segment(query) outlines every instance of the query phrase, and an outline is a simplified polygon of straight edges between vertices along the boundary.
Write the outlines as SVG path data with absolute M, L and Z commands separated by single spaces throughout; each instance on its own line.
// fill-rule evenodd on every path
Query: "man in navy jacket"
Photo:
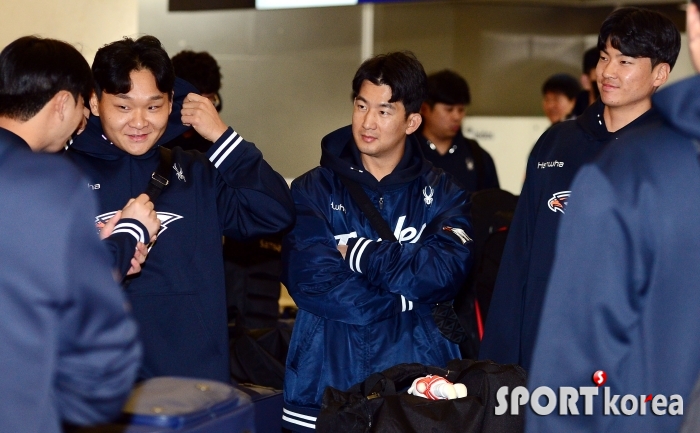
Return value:
M 547 130 L 536 143 L 529 157 L 525 181 L 510 230 L 500 266 L 479 355 L 481 359 L 491 359 L 500 363 L 517 363 L 529 370 L 543 301 L 553 259 L 558 224 L 567 209 L 571 181 L 581 166 L 594 159 L 607 143 L 613 141 L 624 131 L 637 128 L 655 121 L 655 115 L 651 110 L 651 97 L 658 87 L 665 83 L 678 55 L 680 44 L 679 32 L 670 20 L 657 12 L 634 8 L 623 8 L 615 11 L 603 22 L 598 40 L 600 57 L 597 68 L 597 83 L 602 97 L 576 119 L 558 123 Z M 556 289 L 556 281 L 553 281 L 552 290 Z
M 136 376 L 141 352 L 135 323 L 126 310 L 126 301 L 112 274 L 111 259 L 90 223 L 96 210 L 96 200 L 88 194 L 87 182 L 70 163 L 54 155 L 41 154 L 60 150 L 84 120 L 84 99 L 90 96 L 92 80 L 88 64 L 77 50 L 64 42 L 24 36 L 8 45 L 0 54 L 0 229 L 0 391 L 4 397 L 0 402 L 0 431 L 60 433 L 62 422 L 81 425 L 103 422 L 118 414 Z M 124 235 L 132 239 L 130 257 L 136 244 L 132 235 Z
M 527 430 L 533 432 L 605 432 L 678 431 L 682 418 L 684 403 L 688 406 L 692 389 L 700 371 L 700 346 L 696 342 L 700 329 L 700 243 L 697 235 L 700 222 L 700 77 L 696 75 L 666 88 L 654 96 L 653 103 L 661 118 L 622 135 L 603 152 L 597 161 L 582 168 L 572 184 L 570 205 L 560 227 L 554 264 L 542 315 L 528 388 L 547 386 L 552 388 L 590 386 L 593 373 L 602 369 L 607 379 L 593 399 L 593 416 L 527 416 Z M 688 4 L 687 27 L 692 59 L 697 70 L 700 65 L 700 18 L 697 6 Z M 578 408 L 582 414 L 584 409 L 580 398 Z M 606 405 L 611 415 L 604 416 Z
M 291 187 L 298 215 L 296 225 L 283 241 L 283 281 L 299 308 L 287 359 L 284 392 L 284 426 L 295 431 L 312 431 L 327 385 L 344 390 L 372 374 L 400 363 L 415 362 L 440 366 L 459 356 L 458 346 L 441 335 L 432 317 L 431 304 L 452 300 L 466 277 L 471 261 L 471 227 L 468 221 L 468 193 L 423 158 L 418 140 L 412 134 L 422 122 L 419 112 L 425 93 L 426 76 L 422 66 L 412 54 L 391 53 L 371 58 L 362 64 L 353 79 L 354 107 L 351 125 L 332 132 L 323 139 L 321 165 L 295 180 Z M 399 242 L 383 241 L 345 187 L 341 176 L 354 182 L 365 192 Z
M 110 217 L 123 201 L 144 191 L 161 161 L 160 144 L 178 136 L 191 124 L 200 135 L 214 143 L 206 154 L 176 148 L 170 152 L 169 183 L 154 204 L 163 225 L 141 273 L 129 279 L 125 289 L 140 327 L 140 336 L 144 345 L 144 358 L 139 378 L 168 375 L 207 378 L 222 381 L 230 381 L 227 319 L 222 252 L 222 236 L 243 239 L 279 232 L 293 223 L 293 206 L 286 182 L 264 160 L 260 151 L 223 122 L 210 100 L 195 93 L 186 93 L 173 111 L 175 78 L 170 58 L 157 39 L 151 36 L 144 36 L 136 40 L 126 38 L 99 49 L 92 66 L 96 90 L 89 102 L 92 116 L 84 133 L 75 138 L 66 155 L 88 175 L 91 185 L 100 186 L 91 191 L 99 200 L 99 213 L 94 217 L 98 223 Z

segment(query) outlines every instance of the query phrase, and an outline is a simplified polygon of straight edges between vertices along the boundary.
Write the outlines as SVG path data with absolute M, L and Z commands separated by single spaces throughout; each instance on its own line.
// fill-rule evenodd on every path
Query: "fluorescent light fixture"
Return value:
M 354 5 L 358 4 L 358 0 L 256 0 L 255 5 L 256 9 L 276 9 L 299 8 L 310 7 L 333 6 Z

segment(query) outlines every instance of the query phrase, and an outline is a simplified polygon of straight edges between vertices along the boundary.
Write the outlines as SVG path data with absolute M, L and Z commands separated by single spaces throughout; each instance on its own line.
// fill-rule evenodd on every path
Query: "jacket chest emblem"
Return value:
M 430 206 L 433 202 L 433 198 L 434 192 L 433 188 L 430 186 L 426 186 L 423 190 L 423 199 L 426 205 L 426 206 Z
M 173 165 L 173 170 L 174 168 L 178 180 L 181 181 L 186 182 L 186 179 L 183 173 L 183 168 L 176 163 L 174 164 Z

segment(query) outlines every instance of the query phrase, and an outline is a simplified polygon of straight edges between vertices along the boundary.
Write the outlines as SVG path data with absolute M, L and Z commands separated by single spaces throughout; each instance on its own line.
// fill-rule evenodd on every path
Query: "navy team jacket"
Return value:
M 131 280 L 125 289 L 140 327 L 140 336 L 144 346 L 144 360 L 140 373 L 141 378 L 168 375 L 207 378 L 228 382 L 230 380 L 226 305 L 222 251 L 222 235 L 241 240 L 279 232 L 293 223 L 293 205 L 289 190 L 283 178 L 264 161 L 260 151 L 230 128 L 212 146 L 206 154 L 176 148 L 172 150 L 173 165 L 169 185 L 154 204 L 162 226 L 140 274 Z M 66 155 L 87 174 L 90 184 L 85 186 L 99 199 L 99 212 L 94 221 L 99 224 L 125 205 L 128 200 L 144 192 L 152 174 L 159 165 L 160 155 L 157 145 L 142 156 L 132 156 L 113 145 L 103 136 L 98 118 L 92 117 L 85 132 L 75 138 Z M 178 80 L 173 111 L 166 132 L 158 144 L 181 134 L 180 103 L 190 89 L 187 83 Z
M 531 152 L 527 165 L 525 181 L 503 253 L 479 354 L 480 359 L 491 359 L 499 363 L 516 363 L 529 370 L 542 306 L 553 260 L 557 229 L 561 219 L 567 210 L 571 182 L 582 165 L 593 160 L 607 143 L 621 133 L 648 123 L 654 115 L 650 110 L 614 134 L 608 132 L 603 117 L 604 104 L 599 100 L 577 118 L 556 124 L 543 133 Z
M 283 241 L 283 281 L 299 308 L 288 355 L 284 389 L 285 409 L 283 419 L 287 428 L 301 430 L 313 428 L 324 390 L 328 386 L 345 390 L 373 373 L 400 363 L 415 362 L 440 366 L 459 356 L 459 348 L 441 335 L 432 318 L 430 304 L 453 299 L 471 267 L 471 226 L 469 222 L 467 193 L 453 182 L 449 176 L 422 158 L 418 141 L 413 137 L 408 137 L 404 156 L 394 171 L 379 182 L 361 166 L 359 151 L 353 141 L 350 127 L 344 127 L 323 138 L 321 165 L 295 180 L 291 187 L 297 212 L 297 224 Z M 379 237 L 339 179 L 339 174 L 351 178 L 362 186 L 400 242 L 379 241 Z M 348 245 L 345 261 L 337 249 L 337 244 Z
M 700 330 L 700 243 L 698 239 L 700 217 L 700 76 L 695 76 L 665 88 L 653 97 L 654 108 L 664 117 L 622 135 L 607 147 L 596 162 L 581 169 L 572 186 L 571 203 L 560 227 L 555 261 L 543 311 L 528 387 L 548 386 L 555 390 L 560 386 L 592 386 L 591 377 L 596 370 L 606 371 L 607 380 L 593 401 L 593 416 L 526 416 L 528 432 L 677 432 L 684 417 L 670 415 L 673 394 L 682 397 L 686 412 L 690 404 L 691 391 L 700 371 L 700 345 L 696 343 Z M 610 396 L 619 395 L 615 407 L 619 415 L 604 416 L 604 390 L 610 387 Z M 636 413 L 628 416 L 622 412 L 622 401 L 627 394 L 635 400 Z M 584 407 L 580 397 L 578 405 L 581 415 Z M 628 398 L 627 411 L 633 406 Z

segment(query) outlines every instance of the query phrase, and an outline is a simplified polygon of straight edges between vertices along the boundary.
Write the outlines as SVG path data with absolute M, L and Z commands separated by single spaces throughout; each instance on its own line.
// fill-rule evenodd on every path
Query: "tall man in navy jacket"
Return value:
M 418 140 L 412 134 L 421 124 L 420 109 L 426 90 L 426 74 L 417 59 L 410 53 L 391 53 L 370 58 L 360 66 L 353 80 L 354 106 L 351 125 L 337 130 L 323 138 L 321 165 L 295 180 L 291 187 L 298 215 L 296 225 L 283 242 L 283 281 L 299 308 L 288 354 L 284 391 L 284 426 L 295 431 L 313 431 L 325 387 L 330 386 L 344 390 L 374 373 L 400 363 L 413 362 L 442 366 L 459 355 L 458 346 L 441 335 L 431 315 L 431 304 L 453 299 L 469 270 L 471 245 L 467 192 L 422 157 Z M 365 192 L 399 242 L 382 240 L 341 181 L 341 176 L 358 184 Z
M 90 223 L 96 210 L 96 200 L 88 194 L 87 182 L 70 163 L 54 155 L 42 154 L 60 150 L 84 120 L 84 99 L 90 96 L 92 80 L 88 64 L 77 50 L 64 42 L 34 37 L 23 37 L 11 43 L 0 54 L 0 394 L 0 431 L 60 433 L 61 423 L 84 424 L 103 422 L 118 414 L 135 378 L 141 354 L 135 322 L 126 311 L 124 295 L 112 276 L 111 259 Z M 136 240 L 132 239 L 129 255 L 133 255 Z
M 607 147 L 597 160 L 581 169 L 571 185 L 571 203 L 560 227 L 552 276 L 543 309 L 529 383 L 530 390 L 543 385 L 550 388 L 592 386 L 591 375 L 599 369 L 607 376 L 592 404 L 592 416 L 527 416 L 527 430 L 533 432 L 643 432 L 669 432 L 678 430 L 690 400 L 691 391 L 700 371 L 700 345 L 696 344 L 700 328 L 700 243 L 697 236 L 700 222 L 700 76 L 696 75 L 664 89 L 653 97 L 654 109 L 661 115 L 652 122 L 622 135 Z M 700 70 L 700 18 L 696 4 L 688 4 L 687 29 L 692 61 Z M 578 410 L 581 414 L 585 409 L 579 398 Z M 607 400 L 614 402 L 607 405 L 610 415 L 604 416 Z
M 282 231 L 293 222 L 293 206 L 286 182 L 263 159 L 261 152 L 224 123 L 209 99 L 194 93 L 187 94 L 174 111 L 175 76 L 170 58 L 157 39 L 150 35 L 134 40 L 128 38 L 106 45 L 97 52 L 92 68 L 95 81 L 95 93 L 90 100 L 91 118 L 84 133 L 76 137 L 67 154 L 87 175 L 92 185 L 100 185 L 92 191 L 100 203 L 97 221 L 108 218 L 126 198 L 144 191 L 161 161 L 160 144 L 181 134 L 191 124 L 200 135 L 214 143 L 206 154 L 174 148 L 171 152 L 169 183 L 154 203 L 163 226 L 141 273 L 131 278 L 125 289 L 140 327 L 140 336 L 144 345 L 144 360 L 139 374 L 141 378 L 166 375 L 175 375 L 229 381 L 228 335 L 221 236 L 243 239 Z
M 529 157 L 525 181 L 504 251 L 490 308 L 479 357 L 503 363 L 517 363 L 529 370 L 543 302 L 553 259 L 557 228 L 567 209 L 571 181 L 581 166 L 595 158 L 608 142 L 614 141 L 623 131 L 638 128 L 656 121 L 656 116 L 651 110 L 651 95 L 666 82 L 680 50 L 680 35 L 673 22 L 657 12 L 634 8 L 622 8 L 613 12 L 602 25 L 598 40 L 600 57 L 596 71 L 601 98 L 576 119 L 559 123 L 550 128 L 540 137 Z M 555 291 L 558 281 L 552 281 L 551 289 Z

